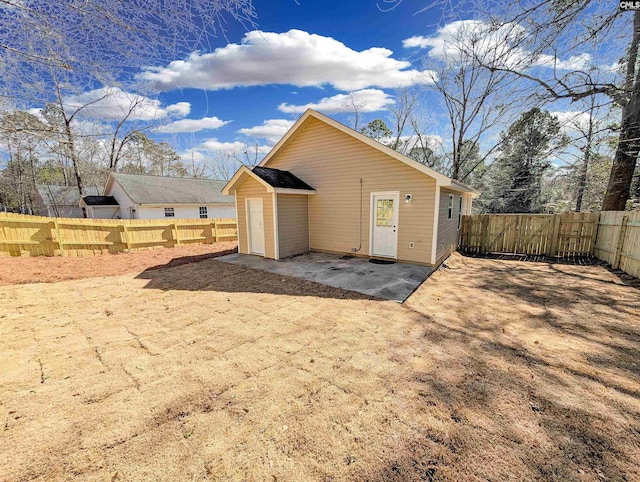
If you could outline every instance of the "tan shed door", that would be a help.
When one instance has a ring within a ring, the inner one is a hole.
[[[393,258],[397,258],[397,233],[398,223],[399,193],[372,193],[372,213],[371,218],[372,222],[371,237],[371,255],[376,256]]]
[[[250,198],[246,200],[247,206],[246,213],[247,211],[248,235],[248,244],[250,253],[264,256],[265,252],[264,226],[262,198]]]

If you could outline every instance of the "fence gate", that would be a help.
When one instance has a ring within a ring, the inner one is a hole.
[[[599,213],[565,213],[553,215],[525,214],[496,214],[464,216],[460,236],[460,249],[465,252],[485,254],[490,253],[499,253],[556,256],[567,257],[592,255],[598,225]]]

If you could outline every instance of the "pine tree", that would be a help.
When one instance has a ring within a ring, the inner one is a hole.
[[[498,157],[492,166],[488,183],[487,206],[489,212],[514,213],[532,213],[541,212],[543,207],[542,190],[542,179],[551,167],[551,160],[553,154],[565,141],[559,121],[548,112],[535,108],[526,112],[502,134],[503,140]]]

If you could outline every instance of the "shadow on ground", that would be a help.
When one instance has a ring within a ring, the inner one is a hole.
[[[209,259],[211,259],[237,253],[237,248],[214,252],[200,255],[184,256],[171,259],[169,262],[147,268],[145,271],[151,271],[185,265],[195,263]]]
[[[621,283],[638,288],[640,288],[640,279],[632,276],[618,269],[612,269],[610,264],[593,257],[549,257],[545,256],[510,254],[500,253],[481,255],[470,253],[461,253],[462,256],[475,259],[489,259],[505,261],[531,262],[536,263],[545,263],[549,265],[584,266],[596,266],[603,267],[616,276],[617,276]]]
[[[144,271],[136,278],[148,280],[146,287],[150,289],[200,291],[204,290],[234,293],[244,292],[251,293],[297,296],[309,296],[325,298],[368,300],[375,300],[375,297],[314,282],[295,277],[268,272],[208,259],[195,263],[191,261],[180,262],[185,258],[178,258],[164,266],[157,266]]]
[[[434,368],[413,371],[413,390],[424,397],[425,408],[444,421],[440,429],[427,436],[440,446],[440,457],[431,457],[430,473],[425,473],[425,480],[453,479],[460,465],[477,464],[473,475],[494,479],[496,467],[502,467],[502,475],[543,480],[631,480],[640,477],[640,295],[638,289],[603,267],[566,263],[536,263],[462,257],[457,255],[451,266],[433,277],[404,305],[414,312],[414,319],[425,326],[424,336],[432,351],[442,352],[440,363]],[[403,480],[400,476],[394,478],[386,472],[379,480]]]

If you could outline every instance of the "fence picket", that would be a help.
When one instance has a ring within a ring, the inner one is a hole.
[[[545,255],[549,257],[596,257],[633,276],[640,277],[640,211],[624,212],[609,211],[597,213],[567,213],[551,215],[507,214],[496,214],[464,216],[459,244],[459,249],[465,252],[485,254],[492,253],[510,253],[522,255]]]
[[[66,256],[89,256],[94,254],[139,249],[151,249],[191,243],[199,244],[212,243],[237,239],[237,224],[235,219],[222,219],[130,220],[105,220],[74,218],[53,218],[5,213],[0,213],[0,255],[21,256],[55,255]]]

